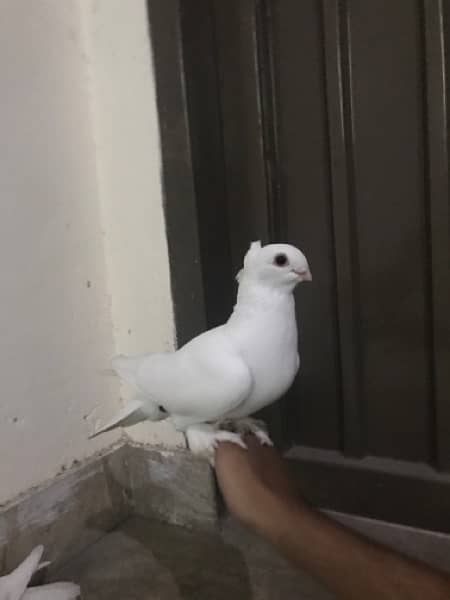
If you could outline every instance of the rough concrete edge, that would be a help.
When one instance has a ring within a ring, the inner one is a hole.
[[[0,573],[12,569],[36,544],[43,543],[46,548],[46,557],[52,560],[52,567],[56,568],[99,539],[131,514],[130,490],[128,473],[124,467],[128,450],[127,444],[122,441],[82,461],[74,461],[71,468],[59,473],[55,478],[29,490],[0,508]]]
[[[0,503],[0,515],[30,498],[35,494],[48,488],[56,482],[98,461],[111,455],[118,450],[127,445],[128,438],[122,437],[115,443],[95,453],[82,461],[74,460],[69,468],[63,468],[53,477],[44,481],[38,485],[34,486],[19,494],[7,502]]]

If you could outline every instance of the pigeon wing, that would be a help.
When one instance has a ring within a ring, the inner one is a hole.
[[[221,326],[195,338],[177,352],[169,354],[151,355],[141,360],[135,371],[137,384],[140,391],[170,414],[189,417],[195,422],[203,422],[218,419],[241,404],[250,394],[253,384],[252,374],[244,361],[234,347]]]

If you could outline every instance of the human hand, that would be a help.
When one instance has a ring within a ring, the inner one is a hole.
[[[264,532],[280,524],[280,521],[292,508],[306,507],[290,476],[286,463],[275,449],[269,446],[262,446],[254,436],[245,437],[247,451],[232,443],[220,443],[216,451],[215,465],[218,483],[230,512],[246,524],[257,530]]]

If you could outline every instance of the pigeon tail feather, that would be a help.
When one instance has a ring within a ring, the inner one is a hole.
[[[165,420],[169,414],[156,404],[148,399],[138,396],[126,404],[110,421],[90,435],[89,440],[101,434],[119,427],[126,427],[134,425],[145,420],[156,421]]]

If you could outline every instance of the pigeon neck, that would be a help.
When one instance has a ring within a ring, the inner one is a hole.
[[[291,288],[276,288],[265,285],[255,281],[242,278],[239,285],[236,304],[233,312],[236,313],[261,311],[284,310],[294,305],[294,300]]]

